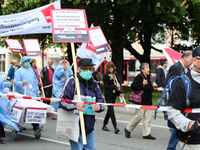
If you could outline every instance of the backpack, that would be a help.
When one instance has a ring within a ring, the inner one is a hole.
[[[190,105],[189,96],[190,98],[191,90],[191,83],[189,79],[186,75],[181,75],[183,76],[175,76],[171,77],[168,81],[168,85],[167,83],[164,94],[165,100],[165,104],[167,104],[169,99],[169,97],[173,89],[174,84],[178,78],[181,78],[184,83],[186,95],[186,102],[185,106],[187,109]],[[176,128],[174,124],[169,120],[168,119],[168,124],[167,122],[168,127],[175,128]],[[185,115],[186,117],[188,113],[186,113]]]

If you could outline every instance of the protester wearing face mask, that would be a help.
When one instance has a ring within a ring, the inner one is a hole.
[[[95,112],[102,112],[105,108],[105,106],[101,104],[93,104],[92,107],[88,108],[84,103],[74,103],[60,102],[60,104],[61,108],[67,111],[74,111],[72,110],[79,111],[83,111],[83,114],[85,126],[86,135],[87,145],[83,145],[81,132],[81,128],[80,130],[79,139],[78,137],[78,142],[77,142],[70,140],[71,150],[84,150],[82,149],[89,150],[94,150],[96,149],[94,133],[95,116]],[[80,94],[85,97],[93,98],[96,100],[92,102],[103,103],[104,103],[104,99],[102,95],[101,91],[96,81],[93,79],[92,74],[94,64],[93,64],[91,59],[87,58],[82,58],[78,63],[77,77],[80,84]],[[76,94],[77,96],[77,90],[76,88],[74,76],[72,76],[68,78],[64,84],[61,96],[62,99],[73,99]],[[86,108],[87,110],[87,108],[91,110],[92,108],[93,112],[94,113],[87,113]]]
[[[37,97],[35,96],[40,97],[40,92],[38,86],[38,82],[35,74],[31,68],[30,67],[31,58],[25,56],[21,58],[21,61],[22,67],[16,71],[14,79],[16,83],[15,86],[16,86],[16,90],[15,91],[21,94],[25,94],[24,91],[25,91],[24,88],[26,88],[26,95],[28,96]]]
[[[69,76],[73,75],[73,72],[68,61],[62,57],[60,62],[59,63],[59,64],[55,69],[53,76],[53,88],[52,92],[54,96],[58,99],[60,98],[60,95],[62,91],[62,88],[65,82],[69,77]],[[55,110],[59,109],[59,102],[57,102],[59,101],[55,102],[54,106],[53,106]]]
[[[15,91],[21,94],[25,94],[28,96],[35,97],[40,97],[40,91],[38,87],[38,82],[36,76],[34,72],[30,67],[31,58],[25,56],[21,58],[21,61],[22,67],[16,71],[14,79],[15,81]],[[39,124],[32,124],[33,128],[33,130],[35,130],[39,128]],[[25,87],[26,89],[26,94],[25,92]]]

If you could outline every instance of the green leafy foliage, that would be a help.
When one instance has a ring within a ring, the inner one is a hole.
[[[123,54],[123,50],[124,48],[128,50],[141,62],[145,61],[150,62],[150,55],[152,44],[159,43],[166,43],[166,30],[178,31],[177,39],[185,40],[187,41],[191,36],[196,38],[195,44],[190,46],[182,45],[175,45],[173,39],[171,43],[174,49],[183,49],[181,50],[191,49],[199,45],[200,41],[199,32],[200,34],[200,19],[198,15],[200,12],[200,1],[198,0],[125,0],[61,0],[61,7],[64,9],[70,8],[75,9],[85,9],[89,27],[92,23],[96,26],[100,25],[111,47],[113,53],[112,58],[117,67],[117,70],[122,78]],[[25,11],[39,7],[55,1],[56,0],[7,0],[8,4],[0,10],[0,15],[13,14]],[[26,38],[33,38],[37,37],[39,39],[42,49],[53,45],[58,46],[62,45],[53,43],[51,34],[38,34],[36,35],[27,35]],[[144,51],[143,55],[139,54],[131,45],[134,41],[139,41]],[[18,38],[21,42],[24,37],[23,35],[9,36],[9,38]],[[6,45],[5,42],[1,42],[1,45]],[[1,6],[5,3],[0,2]]]

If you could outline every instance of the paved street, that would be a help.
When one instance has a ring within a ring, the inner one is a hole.
[[[122,113],[122,111],[117,111],[121,113],[116,113],[117,123],[118,123],[118,127],[121,131],[116,135],[112,126],[111,122],[109,122],[108,127],[111,131],[107,132],[101,130],[103,120],[105,112],[96,115],[95,136],[96,145],[98,150],[165,150],[167,146],[170,135],[170,133],[166,125],[166,121],[161,118],[157,118],[156,120],[152,119],[152,133],[150,133],[158,139],[154,140],[144,140],[142,137],[142,121],[131,134],[131,138],[129,139],[125,138],[124,129],[132,118],[132,115],[128,114]],[[11,133],[12,127],[7,127],[6,131],[6,135],[5,144],[0,145],[1,150],[39,150],[70,150],[70,146],[68,141],[63,141],[56,139],[56,120],[47,119],[47,123],[43,125],[42,136],[38,141],[34,137],[32,128],[30,124],[26,124],[27,129],[18,135],[18,141],[12,141],[11,137]],[[180,149],[179,145],[176,149]],[[124,108],[120,108],[123,109],[127,110]]]

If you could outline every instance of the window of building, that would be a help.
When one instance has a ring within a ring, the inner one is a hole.
[[[135,75],[135,66],[136,60],[129,60],[129,66],[128,75],[131,75],[129,76],[134,75]]]
[[[3,72],[5,72],[5,54],[0,54],[0,70],[1,74]]]
[[[156,76],[157,64],[157,60],[151,60],[151,74],[152,76]]]

